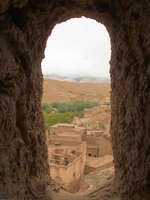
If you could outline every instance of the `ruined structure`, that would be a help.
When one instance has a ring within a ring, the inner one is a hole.
[[[150,66],[149,62],[150,54],[150,0],[144,0],[81,0],[8,0],[4,1],[0,1],[0,85],[0,190],[0,196],[20,200],[31,200],[33,199],[48,200],[47,185],[47,178],[49,171],[47,148],[45,141],[43,118],[41,108],[42,85],[41,62],[44,56],[44,52],[47,40],[55,24],[59,23],[73,17],[85,16],[94,19],[104,24],[110,34],[112,52],[110,64],[111,84],[112,89],[111,96],[112,117],[111,124],[111,134],[112,138],[115,170],[115,186],[119,187],[118,195],[120,194],[122,200],[150,200],[150,166],[149,162],[150,158],[150,106],[149,102],[150,90]]]
[[[85,141],[86,137],[86,129],[81,127],[76,127],[75,125],[71,124],[57,124],[53,126],[52,126],[50,130],[49,142],[48,143],[52,145],[78,145]]]
[[[91,157],[87,157],[86,162],[85,170],[85,174],[90,174],[88,173],[93,172],[97,173],[102,171],[101,170],[111,167],[113,167],[113,156],[111,155],[104,155],[106,156],[96,157],[98,158]]]
[[[49,162],[51,167],[50,170],[50,174],[53,179],[58,183],[71,192],[76,192],[79,190],[80,186],[80,180],[84,173],[84,169],[85,167],[87,150],[86,135],[86,129],[81,127],[76,127],[75,125],[71,124],[64,124],[60,123],[50,127],[50,135],[48,136],[48,140],[47,145],[48,143]]]
[[[51,167],[50,170],[50,174],[53,179],[59,184],[66,189],[71,192],[76,192],[79,190],[80,186],[80,180],[82,177],[84,173],[84,171],[86,160],[86,151],[87,147],[86,146],[86,142],[84,142],[79,145],[71,146],[65,146],[55,147],[49,146],[49,162]]]
[[[57,183],[61,185],[69,191],[72,192],[77,192],[80,188],[80,181],[84,174],[94,170],[107,163],[112,163],[113,156],[112,155],[112,149],[111,144],[110,137],[106,135],[100,131],[87,131],[85,128],[76,126],[73,124],[62,124],[61,123],[51,126],[49,135],[47,138],[48,149],[49,155],[50,171],[50,175]],[[104,163],[104,156],[108,155],[112,158],[108,160]],[[103,157],[103,160],[100,160],[99,157]],[[87,158],[89,157],[95,158],[96,159]]]
[[[73,123],[74,124],[78,126],[80,126],[84,127],[88,130],[95,130],[99,131],[100,130],[104,132],[105,132],[106,135],[110,136],[110,130],[111,112],[110,101],[106,102],[100,102],[100,105],[97,107],[92,108],[88,109],[84,109],[84,113],[82,117],[81,118],[77,117],[74,118]]]
[[[90,157],[100,157],[108,154],[112,155],[112,150],[111,141],[110,137],[104,134],[103,132],[99,131],[87,131],[86,141],[87,143],[87,155]]]

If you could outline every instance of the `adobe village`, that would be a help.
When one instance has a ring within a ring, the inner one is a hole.
[[[71,123],[56,123],[50,127],[50,129],[46,131],[46,135],[48,148],[48,154],[50,169],[50,173],[51,177],[59,186],[72,193],[81,192],[89,190],[96,188],[101,181],[103,181],[113,175],[113,158],[112,153],[111,140],[109,132],[110,114],[110,106],[108,103],[102,106],[102,101],[109,101],[109,97],[107,91],[101,99],[94,99],[98,101],[101,101],[101,105],[90,108],[85,108],[81,117],[75,116]],[[58,81],[44,79],[46,83],[44,88],[47,92],[47,82],[59,85],[59,87],[65,88],[67,83]],[[78,91],[76,88],[76,94],[74,91],[74,96],[79,95],[83,87],[87,89],[87,84],[80,83],[78,86]],[[96,88],[99,84],[88,83],[88,86],[91,85]],[[88,94],[92,100],[93,96],[88,89]],[[52,108],[52,113],[55,114],[57,110]],[[56,91],[55,90],[55,97],[57,101]],[[100,118],[103,123],[99,124]],[[72,83],[68,83],[71,88]],[[65,96],[66,90],[62,96]],[[75,85],[78,83],[73,83]],[[53,106],[55,104],[50,104]],[[53,117],[51,114],[51,118]],[[44,94],[47,95],[48,93]]]

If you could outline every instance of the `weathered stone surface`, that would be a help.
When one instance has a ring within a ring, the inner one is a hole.
[[[122,0],[77,0],[16,0],[12,1],[6,0],[0,2],[0,105],[0,196],[9,197],[20,200],[25,199],[37,199],[44,200],[47,198],[46,189],[46,178],[48,173],[47,150],[45,141],[43,119],[40,104],[42,93],[42,77],[40,65],[41,61],[44,56],[44,51],[47,39],[51,32],[54,25],[70,18],[84,16],[95,19],[105,25],[110,35],[112,50],[111,66],[112,106],[112,114],[111,131],[113,146],[116,182],[120,187],[120,192],[123,200],[146,200],[150,199],[150,190],[149,192],[150,179],[150,93],[150,4],[149,0],[130,0],[126,1]]]

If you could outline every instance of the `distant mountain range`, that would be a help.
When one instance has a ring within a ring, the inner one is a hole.
[[[86,76],[70,75],[66,75],[62,76],[55,74],[50,74],[46,75],[43,75],[45,79],[46,78],[49,79],[62,81],[73,82],[81,82],[79,83],[83,82],[104,83],[110,83],[110,79],[105,77],[94,77]]]

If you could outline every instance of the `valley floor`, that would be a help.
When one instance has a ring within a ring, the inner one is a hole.
[[[65,191],[61,190],[57,193],[58,192],[51,192],[51,199],[54,200],[120,200],[120,197],[119,197],[117,192],[112,189],[112,180],[108,180],[102,187],[102,185],[96,189],[92,191],[80,193],[72,194]]]
[[[99,183],[95,188],[89,189],[73,194],[66,191],[60,188],[57,192],[56,190],[51,191],[51,188],[49,192],[50,192],[51,200],[120,200],[120,198],[118,195],[117,189],[116,191],[114,188],[113,179],[114,171],[113,166],[112,166],[105,169],[99,171],[99,173],[97,172],[93,172],[86,176],[85,181],[90,181],[94,178],[98,178],[99,179]]]

